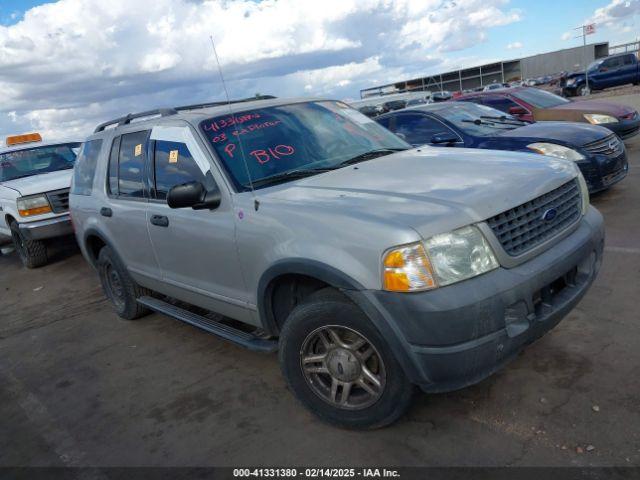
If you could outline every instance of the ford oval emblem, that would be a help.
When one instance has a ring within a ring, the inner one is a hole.
[[[542,215],[541,219],[546,222],[549,222],[556,218],[557,214],[557,210],[554,208],[550,208],[545,211]]]

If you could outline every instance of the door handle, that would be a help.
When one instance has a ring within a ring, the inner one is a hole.
[[[152,215],[150,219],[151,224],[162,227],[168,227],[169,225],[169,221],[168,217],[161,215]]]
[[[100,214],[105,217],[112,217],[113,213],[111,208],[106,207],[102,207],[100,211]]]

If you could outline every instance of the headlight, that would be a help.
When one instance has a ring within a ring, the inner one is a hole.
[[[19,214],[24,217],[44,214],[49,213],[52,211],[49,203],[47,199],[44,195],[41,194],[32,196],[17,198],[17,206]]]
[[[527,148],[537,153],[549,156],[575,161],[581,160],[585,158],[584,156],[575,150],[558,144],[538,142],[540,143],[534,143],[527,145]]]
[[[584,118],[589,122],[596,125],[610,123],[618,123],[618,119],[612,116],[603,114],[583,114]]]
[[[499,264],[490,246],[480,231],[475,226],[467,226],[448,233],[437,235],[427,240],[425,245],[435,273],[438,285],[443,286],[458,282],[487,272],[497,268]]]
[[[499,266],[498,262],[488,243],[480,231],[475,226],[467,226],[449,233],[436,235],[425,242],[425,247],[420,243],[413,244],[392,249],[385,255],[383,263],[384,286],[385,290],[405,292],[427,290],[451,284],[491,271]]]
[[[580,187],[581,193],[581,204],[582,214],[585,215],[587,211],[590,201],[588,187],[584,178],[583,174],[578,170],[578,182]]]
[[[568,79],[566,83],[568,84],[566,85],[571,85],[575,83],[576,79],[575,78],[571,78],[569,79]]]

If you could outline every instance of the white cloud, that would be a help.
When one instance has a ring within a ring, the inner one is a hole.
[[[10,26],[0,26],[0,91],[4,93],[0,107],[0,137],[17,130],[39,129],[46,137],[81,138],[99,122],[131,111],[224,98],[209,36],[213,36],[232,98],[261,92],[284,96],[307,94],[341,97],[356,96],[359,89],[426,73],[430,68],[444,68],[450,64],[442,52],[460,50],[486,40],[486,30],[520,20],[520,11],[509,9],[506,0],[322,0],[201,0],[61,0],[27,10],[23,19]]]
[[[575,36],[575,34],[571,32],[566,32],[562,34],[561,39],[561,40],[565,41],[569,40]]]
[[[517,42],[510,43],[507,45],[507,49],[519,49],[523,48],[523,44],[521,42],[517,41]]]
[[[612,0],[609,4],[604,7],[596,9],[593,16],[587,22],[610,27],[616,25],[634,15],[640,13],[640,0]]]

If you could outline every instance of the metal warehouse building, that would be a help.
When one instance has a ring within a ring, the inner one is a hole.
[[[453,91],[471,89],[497,82],[503,83],[510,81],[553,74],[563,71],[572,71],[583,68],[594,60],[609,55],[609,42],[570,48],[517,59],[502,61],[415,79],[390,84],[366,89],[360,91],[361,98],[411,91],[432,90],[446,90]]]

